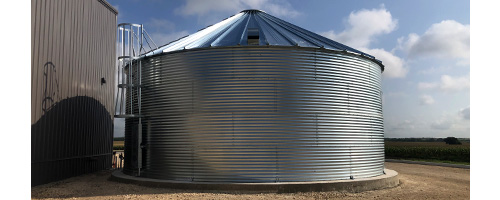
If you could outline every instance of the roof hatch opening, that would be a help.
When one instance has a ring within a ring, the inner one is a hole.
[[[248,45],[259,45],[259,29],[257,28],[248,28],[247,31],[247,41]]]

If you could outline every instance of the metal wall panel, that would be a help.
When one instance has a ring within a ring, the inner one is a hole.
[[[31,121],[32,127],[31,150],[32,185],[37,185],[93,171],[110,167],[111,161],[113,130],[115,62],[116,18],[117,12],[106,1],[96,0],[77,1],[55,0],[31,0],[31,41],[32,57],[31,75],[32,79],[31,100]],[[101,84],[101,78],[105,78],[106,84]]]
[[[323,181],[378,176],[384,173],[384,140],[381,95],[381,66],[365,57],[343,52],[317,48],[289,47],[247,47],[225,47],[188,50],[148,57],[143,60],[142,94],[143,136],[142,176],[161,179],[200,182],[270,182]],[[124,173],[133,174],[137,171],[137,146],[136,119],[127,119],[125,148],[126,158]]]

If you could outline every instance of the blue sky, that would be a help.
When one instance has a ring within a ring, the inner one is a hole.
[[[174,1],[144,0],[107,0],[119,11],[118,22],[143,23],[157,44],[164,44],[183,36],[194,33],[198,30],[220,21],[245,9],[259,9],[294,24],[375,56],[386,64],[386,70],[383,74],[383,106],[385,130],[385,137],[470,137],[470,10],[469,1],[341,1],[253,0],[249,1],[227,0],[204,1],[200,0]],[[115,137],[123,136],[123,121],[115,120]]]

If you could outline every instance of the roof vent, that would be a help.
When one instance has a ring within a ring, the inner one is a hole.
[[[248,28],[247,31],[247,41],[248,45],[259,45],[259,29],[255,28]]]

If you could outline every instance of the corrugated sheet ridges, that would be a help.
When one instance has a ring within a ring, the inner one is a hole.
[[[113,133],[114,96],[115,68],[116,14],[104,0],[72,1],[48,0],[31,0],[31,182],[32,186],[50,182],[98,170],[109,168],[111,164]],[[106,80],[107,84],[101,84],[102,77]]]
[[[142,95],[142,112],[146,117],[142,119],[142,139],[143,144],[141,176],[160,179],[193,182],[275,182],[324,181],[378,176],[384,173],[384,140],[381,95],[381,68],[375,63],[363,57],[326,49],[282,47],[240,46],[236,47],[206,48],[164,54],[144,59],[142,69],[144,89]],[[124,173],[133,175],[137,169],[137,119],[127,119],[125,130],[125,152],[126,156]],[[131,106],[128,98],[126,106]],[[138,101],[133,101],[135,109]]]

